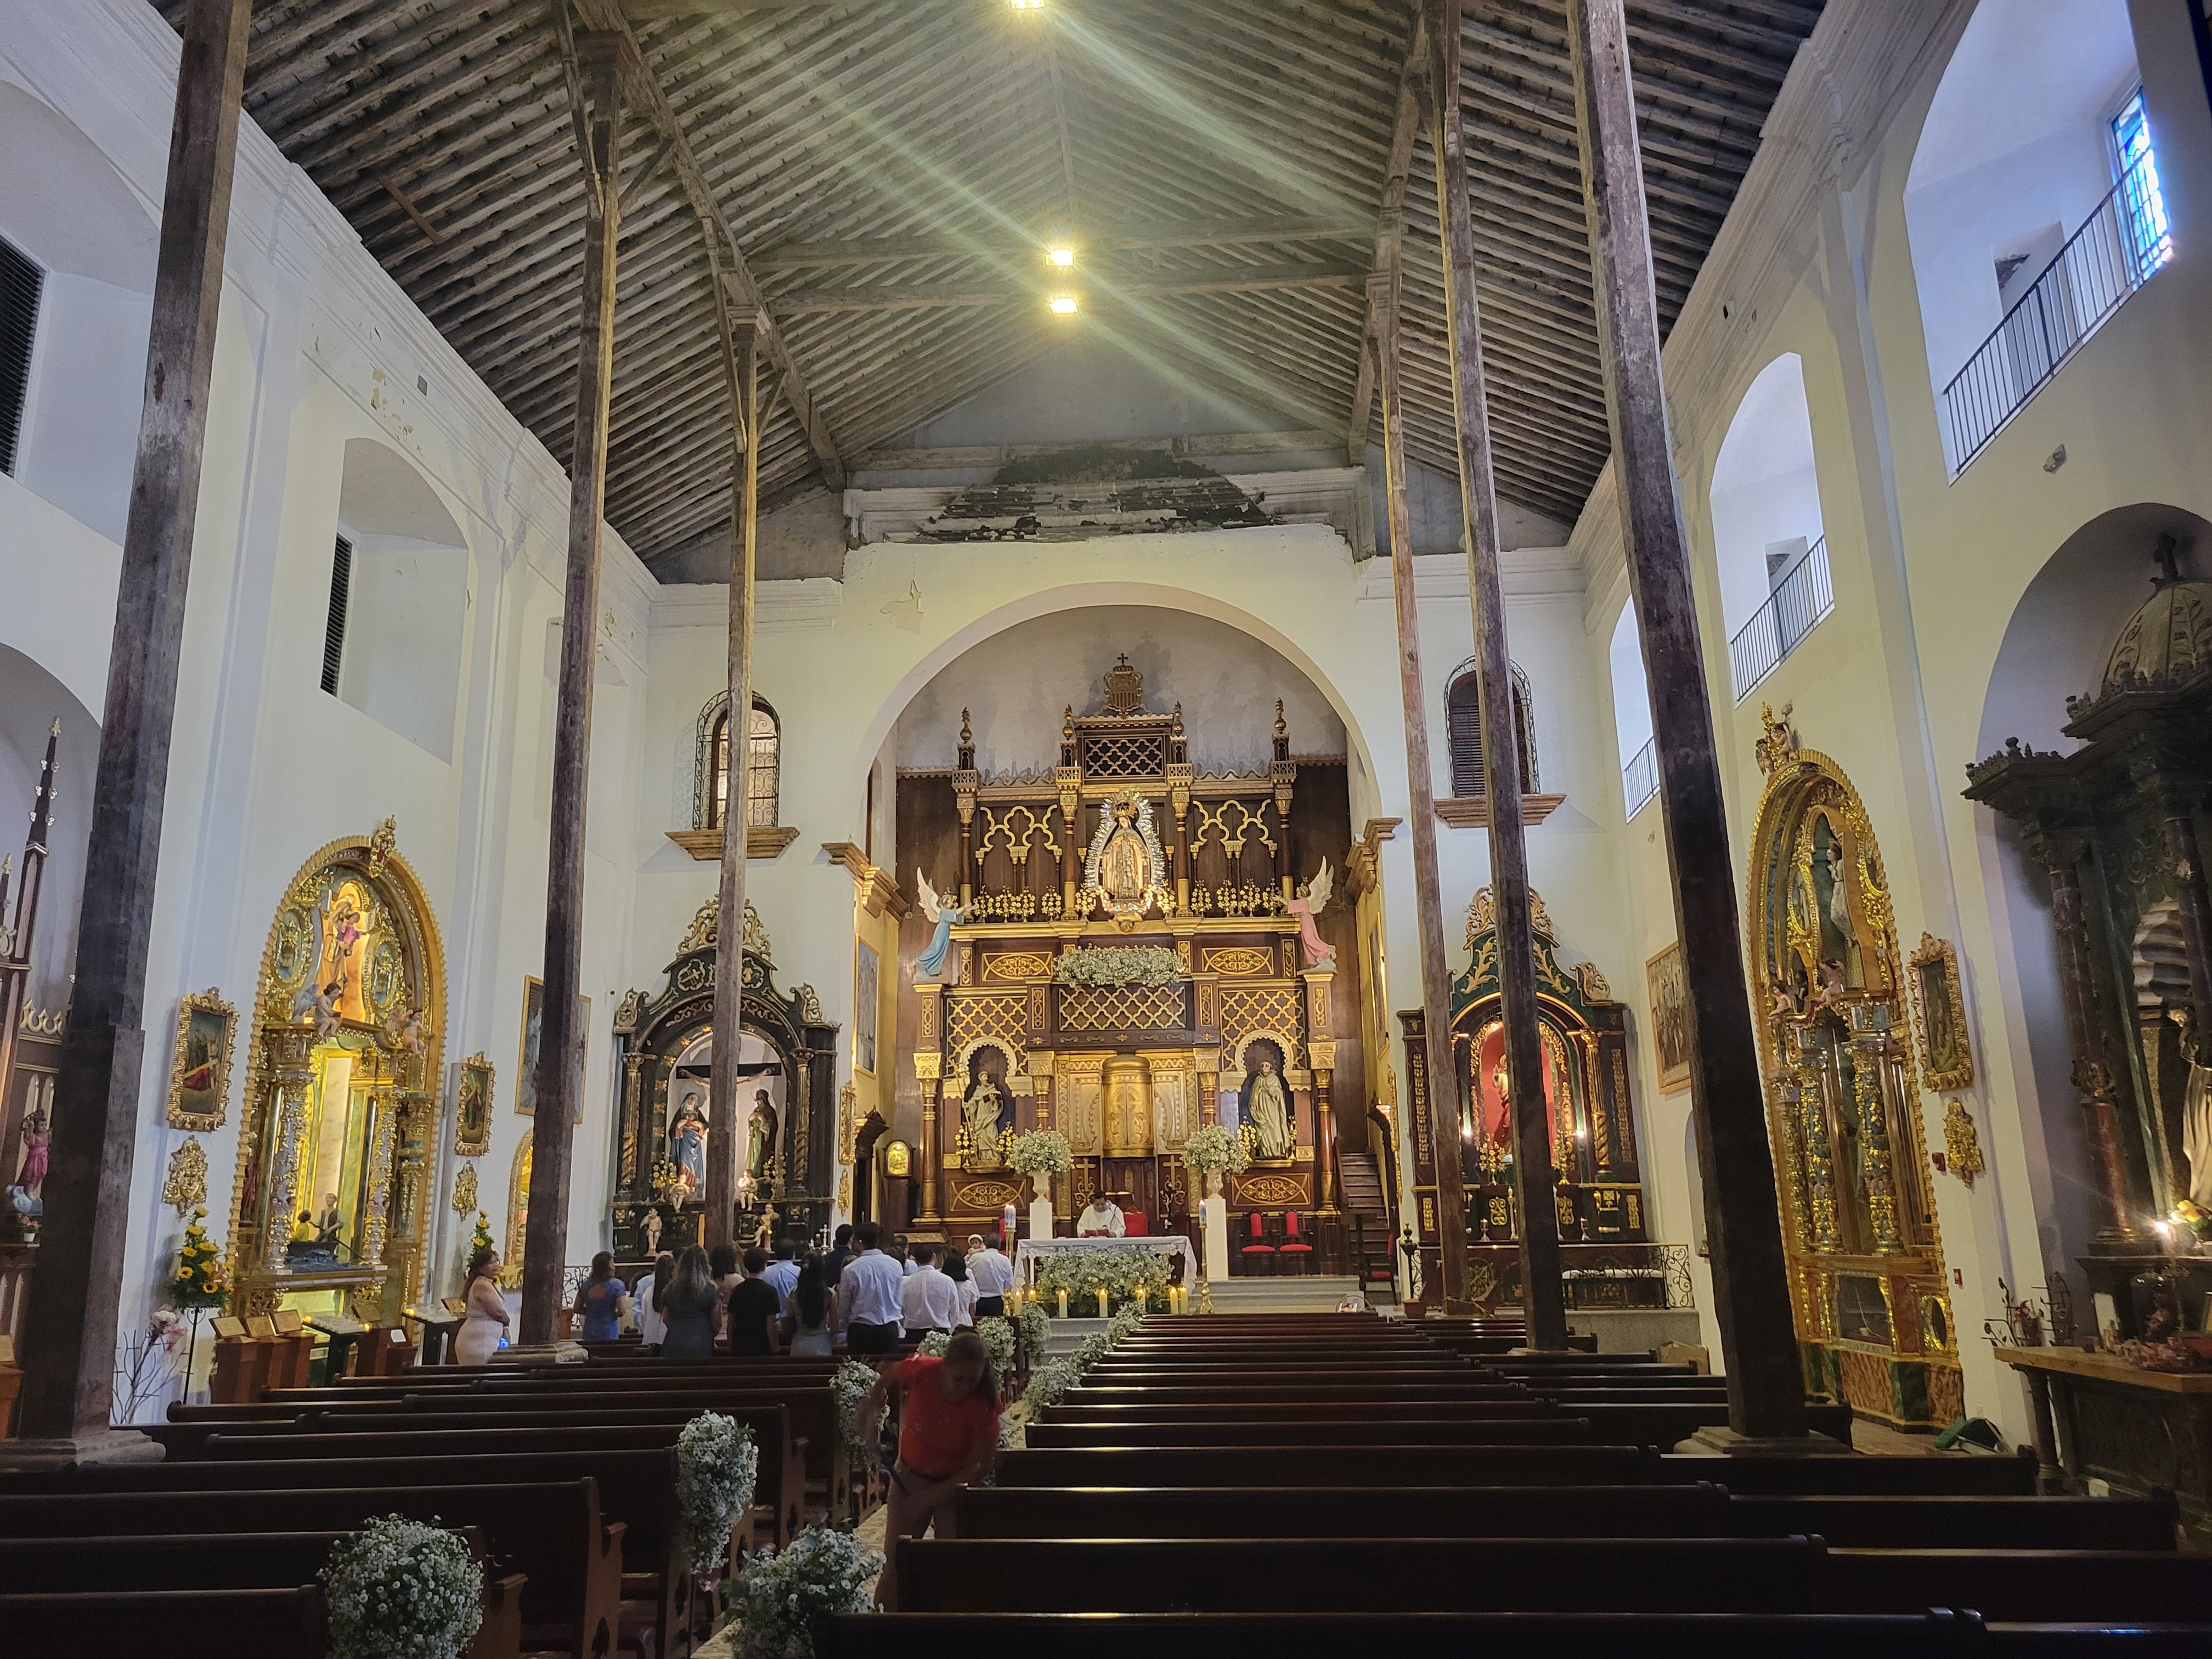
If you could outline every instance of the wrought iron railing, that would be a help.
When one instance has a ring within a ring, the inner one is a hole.
[[[2055,374],[2096,329],[2172,256],[2172,242],[2153,153],[2146,149],[2122,174],[2118,181],[1942,392],[1955,477]]]
[[[1833,594],[1824,537],[1814,542],[1775,583],[1767,600],[1730,641],[1730,659],[1735,696],[1739,702],[1760,683],[1833,608]]]
[[[1623,769],[1624,789],[1627,816],[1632,817],[1657,795],[1659,784],[1656,757],[1656,741],[1655,738],[1647,740]]]
[[[1687,1248],[1679,1243],[1616,1242],[1559,1245],[1564,1305],[1571,1310],[1622,1309],[1682,1310],[1696,1306]],[[1471,1241],[1471,1255],[1479,1265],[1486,1262],[1495,1274],[1496,1306],[1521,1307],[1521,1282],[1517,1255],[1491,1242]]]

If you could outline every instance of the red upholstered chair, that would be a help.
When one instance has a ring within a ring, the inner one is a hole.
[[[1284,1262],[1294,1264],[1297,1272],[1302,1274],[1308,1271],[1313,1253],[1312,1235],[1298,1211],[1285,1212],[1279,1255]]]
[[[1124,1211],[1125,1236],[1133,1237],[1148,1236],[1148,1220],[1144,1213],[1133,1211]]]
[[[1263,1269],[1273,1271],[1278,1255],[1275,1247],[1267,1242],[1267,1218],[1264,1212],[1256,1210],[1248,1212],[1244,1231],[1245,1241],[1238,1251],[1249,1274]]]

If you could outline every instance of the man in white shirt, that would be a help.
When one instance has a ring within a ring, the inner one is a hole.
[[[914,1246],[915,1270],[905,1278],[902,1290],[902,1314],[906,1341],[914,1342],[933,1331],[949,1333],[953,1328],[958,1308],[957,1288],[953,1280],[935,1266],[937,1246],[925,1242]]]
[[[891,1255],[899,1261],[903,1276],[911,1276],[916,1270],[918,1261],[905,1235],[894,1235]]]
[[[1078,1218],[1076,1230],[1078,1237],[1121,1237],[1127,1235],[1123,1212],[1103,1194],[1096,1192],[1086,1207]]]
[[[1003,1253],[988,1244],[982,1235],[970,1235],[968,1240],[967,1268],[977,1294],[974,1311],[976,1318],[1005,1316],[1005,1295],[1014,1281],[1014,1267]]]
[[[863,1222],[855,1228],[854,1240],[862,1252],[846,1264],[839,1278],[833,1322],[835,1333],[850,1354],[857,1356],[890,1353],[897,1344],[902,1324],[902,1289],[904,1277],[898,1263],[878,1249],[879,1231],[873,1222]]]
[[[799,1275],[799,1267],[794,1259],[795,1245],[790,1238],[785,1237],[777,1241],[774,1248],[775,1260],[761,1276],[776,1292],[779,1302],[779,1316],[787,1316],[790,1310],[790,1297]]]

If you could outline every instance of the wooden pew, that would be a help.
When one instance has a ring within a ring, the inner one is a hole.
[[[1431,1659],[1560,1659],[1560,1656],[1621,1656],[1636,1659],[1729,1659],[1733,1656],[1784,1656],[1790,1659],[1988,1659],[1998,1651],[1978,1617],[1945,1610],[1910,1616],[1841,1615],[1720,1618],[1711,1615],[1352,1613],[1133,1614],[1061,1618],[1013,1613],[847,1615],[825,1620],[816,1633],[816,1659],[968,1659],[1002,1653],[1143,1655],[1146,1659],[1285,1659],[1285,1655],[1384,1654]],[[2178,1659],[2190,1650],[2127,1646],[2127,1659]],[[2094,1638],[2067,1653],[2120,1656],[2121,1644],[2100,1647]]]
[[[1741,1497],[1713,1482],[1680,1485],[1523,1487],[1168,1488],[970,1488],[957,1498],[957,1535],[963,1538],[1023,1537],[1230,1538],[1249,1536],[1262,1525],[1268,1535],[1338,1532],[1363,1536],[1744,1536],[1820,1535],[1833,1547],[2172,1550],[2177,1513],[2172,1497],[2139,1498],[1841,1496]]]
[[[1831,1549],[1818,1539],[1262,1537],[1227,1540],[897,1540],[902,1612],[1425,1611],[1455,1612],[1907,1613],[1936,1605],[1972,1607],[1990,1620],[2042,1622],[2200,1622],[2212,1602],[2212,1559],[2166,1552]]]
[[[331,1549],[349,1530],[304,1532],[210,1533],[194,1535],[100,1535],[0,1540],[0,1595],[93,1594],[135,1595],[146,1591],[289,1589],[318,1583]],[[480,1628],[465,1652],[465,1659],[520,1659],[524,1574],[498,1572],[480,1528],[458,1528],[485,1575]]]
[[[1585,1418],[1553,1417],[1497,1419],[1469,1419],[1439,1425],[1403,1420],[1340,1423],[1326,1419],[1282,1419],[1141,1425],[1043,1420],[1029,1425],[1025,1443],[1030,1449],[1269,1446],[1298,1456],[1312,1447],[1354,1448],[1364,1445],[1534,1446],[1585,1443],[1595,1439]]]
[[[0,1632],[5,1632],[9,1652],[20,1655],[128,1653],[146,1650],[157,1632],[158,1651],[167,1659],[290,1659],[294,1656],[321,1656],[328,1644],[325,1605],[320,1588],[311,1585],[288,1589],[188,1589],[15,1594],[0,1595]]]
[[[225,1480],[223,1466],[155,1464],[9,1475],[0,1492],[0,1539],[31,1540],[58,1538],[288,1532],[329,1534],[354,1528],[366,1516],[392,1513],[477,1529],[501,1572],[523,1577],[515,1611],[526,1648],[600,1659],[614,1651],[620,1620],[622,1524],[602,1520],[598,1489],[590,1480],[520,1483],[350,1485],[344,1466],[232,1466]],[[281,1468],[295,1482],[313,1479],[320,1485],[258,1486],[234,1477]],[[233,1652],[320,1654],[319,1646],[255,1650],[241,1645]],[[179,1474],[201,1476],[204,1486],[174,1478]]]

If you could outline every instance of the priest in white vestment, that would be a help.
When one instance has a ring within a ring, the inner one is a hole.
[[[1126,1237],[1126,1226],[1123,1212],[1103,1193],[1096,1193],[1077,1219],[1076,1233],[1079,1237]]]

